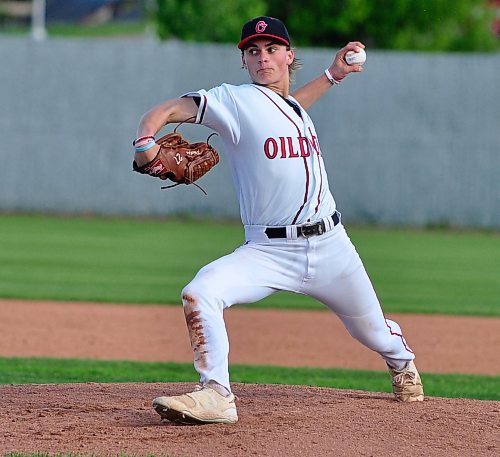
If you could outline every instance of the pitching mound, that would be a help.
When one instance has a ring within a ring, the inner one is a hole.
[[[30,452],[89,454],[100,456],[115,456],[121,453],[136,456],[149,454],[175,456],[331,456],[372,456],[401,455],[416,456],[469,455],[482,456],[499,455],[498,441],[500,402],[459,399],[427,398],[423,403],[403,404],[395,402],[389,394],[310,387],[234,384],[240,421],[234,425],[182,426],[160,422],[159,417],[151,408],[150,403],[155,396],[166,394],[180,394],[192,389],[194,385],[185,383],[163,384],[89,384],[0,386],[0,453],[15,451]]]

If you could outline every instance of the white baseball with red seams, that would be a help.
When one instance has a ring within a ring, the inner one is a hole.
[[[379,354],[394,367],[401,368],[415,356],[404,339],[397,323],[385,319],[379,301],[363,265],[341,222],[331,216],[337,214],[335,201],[330,191],[321,148],[313,123],[308,115],[290,95],[287,100],[274,91],[256,84],[232,85],[224,84],[208,91],[202,90],[184,95],[200,99],[196,121],[218,132],[223,142],[223,151],[229,162],[240,207],[241,218],[245,226],[246,243],[233,252],[203,267],[183,291],[182,297],[195,358],[195,367],[200,375],[202,384],[220,384],[230,391],[228,364],[229,343],[222,312],[234,304],[253,303],[281,290],[310,295],[324,304],[337,314],[353,337]],[[324,221],[324,234],[309,237],[297,236],[297,225]],[[282,238],[270,238],[266,229],[283,226],[286,235]],[[324,327],[317,331],[329,331],[327,317]]]
[[[345,56],[345,60],[347,64],[352,65],[361,65],[365,63],[366,61],[366,53],[364,49],[360,48],[361,49],[357,52],[353,51],[348,51]]]

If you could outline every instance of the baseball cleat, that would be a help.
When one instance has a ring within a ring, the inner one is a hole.
[[[393,393],[397,401],[404,402],[416,402],[424,400],[424,394],[423,387],[420,376],[413,361],[409,361],[402,370],[397,370],[388,366],[389,372],[392,378]]]
[[[178,396],[166,397],[158,397],[153,400],[153,407],[163,420],[167,420],[179,424],[192,424],[220,423],[229,424],[236,423],[238,419],[235,403],[235,396],[231,393],[227,398],[211,388],[206,386],[197,386],[193,392]]]

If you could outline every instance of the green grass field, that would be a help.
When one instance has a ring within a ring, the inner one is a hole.
[[[127,303],[176,304],[180,303],[180,291],[203,265],[231,251],[243,242],[243,229],[239,223],[219,223],[195,220],[153,220],[24,216],[0,215],[0,298],[46,299]],[[386,312],[454,314],[459,315],[500,316],[500,237],[497,233],[432,230],[427,231],[346,227],[365,264]],[[303,296],[287,293],[279,293],[252,306],[282,308],[324,308],[321,304]]]
[[[106,361],[71,359],[29,358],[0,358],[0,384],[9,384],[95,382],[105,383],[118,382],[197,382],[198,376],[191,364],[123,361]],[[370,371],[327,368],[257,366],[231,365],[231,382],[300,385],[305,385],[380,392],[390,392],[391,388],[389,374],[385,371]],[[426,393],[429,396],[500,400],[500,377],[490,376],[452,374],[433,374],[423,373]]]

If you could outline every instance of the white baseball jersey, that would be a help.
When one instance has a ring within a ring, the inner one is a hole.
[[[313,123],[309,116],[293,97],[287,97],[300,111],[301,117],[284,98],[268,88],[253,84],[235,85],[223,84],[208,91],[203,90],[189,93],[183,96],[199,96],[200,100],[196,123],[204,125],[219,133],[232,170],[234,182],[239,202],[242,222],[246,225],[283,226],[318,221],[334,213],[336,206],[330,190],[319,143]]]

